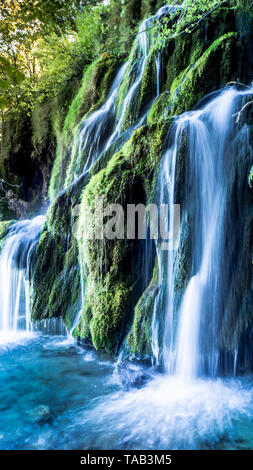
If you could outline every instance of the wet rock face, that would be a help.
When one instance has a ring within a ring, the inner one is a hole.
[[[6,193],[5,198],[6,198],[9,209],[15,213],[18,219],[26,218],[28,214],[29,207],[29,203],[27,203],[27,202],[17,198],[17,197],[12,190],[10,190]]]
[[[96,195],[103,196],[108,203],[145,203],[154,202],[161,159],[173,117],[191,109],[207,94],[238,78],[248,84],[253,77],[252,34],[252,2],[244,0],[235,11],[224,7],[216,11],[191,34],[167,41],[161,53],[160,97],[153,103],[156,91],[156,50],[150,53],[136,97],[127,109],[123,129],[124,137],[112,154],[107,154],[85,175],[81,174],[67,190],[59,196],[66,183],[66,177],[71,158],[74,173],[76,160],[73,156],[75,126],[82,131],[85,114],[98,109],[103,104],[120,64],[114,57],[104,54],[91,66],[69,107],[64,123],[56,136],[50,120],[50,103],[45,103],[37,109],[31,121],[20,116],[14,121],[6,123],[6,134],[0,166],[1,175],[20,188],[17,192],[9,190],[5,195],[9,207],[19,219],[46,203],[49,181],[51,198],[57,198],[51,207],[38,245],[34,276],[33,318],[37,320],[62,316],[69,329],[81,304],[80,282],[83,275],[86,297],[82,317],[74,335],[100,348],[116,355],[127,335],[126,350],[130,356],[146,359],[151,356],[151,324],[155,300],[159,287],[154,249],[146,280],[142,283],[145,252],[141,244],[118,240],[112,245],[90,241],[77,240],[72,231],[73,223],[85,232],[85,212],[87,204],[91,209]],[[247,165],[242,160],[237,162],[230,186],[232,207],[228,208],[226,221],[234,232],[232,257],[236,273],[229,279],[232,286],[228,301],[228,308],[221,320],[221,329],[230,341],[235,330],[240,344],[240,357],[242,356],[246,324],[248,338],[251,324],[252,286],[251,266],[252,254],[252,192],[247,185],[251,157],[247,155]],[[186,195],[188,161],[189,157],[187,135],[185,131],[178,152],[176,168],[175,203],[180,204],[185,216],[182,225],[176,281],[176,303],[178,306],[190,275],[192,258],[191,229],[194,210],[190,205]],[[139,4],[132,22],[136,23],[144,16],[155,12],[162,2],[144,1]],[[118,108],[133,81],[133,75],[124,79],[116,104]],[[135,43],[130,56],[133,71],[137,68],[142,56]],[[149,109],[147,124],[133,131],[131,127]],[[160,304],[162,330],[165,298],[161,295]],[[126,370],[122,370],[123,381],[131,381]],[[239,228],[230,221],[235,218],[242,228],[236,236]],[[128,11],[133,13],[134,2],[129,2]],[[111,132],[110,123],[101,132]],[[81,164],[85,163],[85,152],[80,157]],[[73,210],[76,205],[81,206],[78,214]],[[228,349],[228,344],[221,344],[221,349]],[[82,274],[80,268],[80,259],[84,266]],[[238,322],[238,314],[244,321]]]
[[[29,211],[31,215],[40,210],[47,197],[49,179],[55,154],[55,139],[50,126],[50,122],[46,124],[46,129],[39,146],[35,141],[35,130],[29,117],[23,114],[19,114],[9,118],[3,125],[3,138],[0,159],[0,176],[10,187],[13,193],[12,197],[7,194],[6,201],[9,207],[9,212],[16,214],[16,218],[20,219],[25,217]],[[13,199],[24,201],[22,210],[21,204],[15,204]],[[29,209],[25,208],[25,203],[29,204]],[[42,120],[41,125],[44,129],[44,124]],[[12,202],[8,201],[13,198]]]
[[[27,413],[31,416],[34,421],[34,423],[42,425],[43,424],[50,422],[52,419],[51,413],[49,407],[46,405],[40,405],[28,411]]]

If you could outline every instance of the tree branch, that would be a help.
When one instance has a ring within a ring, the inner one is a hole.
[[[253,100],[252,100],[248,102],[238,111],[239,112],[233,114],[232,116],[237,118],[236,119],[235,123],[238,124],[239,124],[241,116],[241,115],[246,108],[250,105],[253,104]]]

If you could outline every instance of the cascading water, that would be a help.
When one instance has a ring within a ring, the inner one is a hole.
[[[157,79],[157,92],[156,96],[159,97],[160,93],[160,77],[161,61],[161,54],[160,51],[157,55],[156,60]]]
[[[106,150],[121,136],[129,109],[131,109],[134,117],[135,125],[129,128],[131,132],[143,124],[147,115],[147,109],[142,116],[135,116],[136,112],[134,108],[137,100],[140,87],[143,79],[146,66],[151,53],[153,55],[152,46],[154,42],[155,35],[152,34],[152,27],[155,26],[155,21],[160,21],[162,18],[170,13],[174,13],[181,7],[176,5],[172,6],[166,4],[163,8],[162,6],[155,15],[145,20],[139,28],[137,38],[136,57],[137,55],[138,62],[129,63],[129,67],[126,71],[126,75],[132,76],[132,84],[127,91],[120,108],[118,111],[119,118],[114,131],[111,136],[106,146]],[[150,104],[148,110],[149,110],[153,103],[160,93],[160,78],[161,58],[161,54],[159,51],[155,60],[157,85],[156,86],[156,94]],[[140,54],[140,58],[138,60],[138,54]],[[130,137],[128,132],[126,137]],[[121,140],[121,146],[124,141]]]
[[[130,137],[130,133],[145,122],[147,111],[140,117],[137,112],[134,121],[134,125],[130,126],[124,138],[124,123],[130,108],[133,114],[138,95],[153,42],[152,25],[157,20],[181,7],[171,6],[164,6],[153,16],[145,20],[141,25],[138,32],[135,49],[136,58],[132,63],[127,62],[122,66],[117,74],[105,103],[97,110],[92,113],[84,120],[76,137],[72,150],[71,158],[66,177],[66,188],[82,174],[90,171],[95,162],[106,152],[112,148],[113,152],[119,140],[119,147]],[[1,254],[1,276],[3,280],[0,289],[0,301],[2,305],[2,322],[1,329],[5,331],[19,329],[21,324],[23,329],[30,329],[30,306],[31,288],[30,281],[31,259],[39,237],[41,225],[44,219],[40,216],[31,221],[19,222],[13,225]],[[131,84],[125,93],[119,109],[117,109],[117,101],[121,85],[127,77]],[[161,56],[159,52],[155,60],[157,74],[156,99],[160,91],[160,76]],[[82,309],[77,314],[71,330],[71,335],[77,325],[82,311]],[[25,306],[25,316],[21,312],[21,304]],[[83,303],[83,286],[82,288],[82,305]]]
[[[0,264],[0,334],[7,335],[22,330],[28,331],[31,330],[31,323],[32,267],[33,259],[44,219],[44,216],[39,216],[32,220],[26,220],[13,224],[10,229],[1,251]]]
[[[231,172],[238,156],[238,141],[241,147],[248,146],[248,134],[243,126],[236,125],[234,114],[240,110],[248,96],[252,95],[253,89],[241,91],[232,86],[223,90],[199,110],[186,113],[176,119],[173,142],[164,155],[159,180],[160,203],[169,202],[169,220],[170,230],[173,234],[173,206],[175,202],[177,165],[184,139],[187,139],[187,152],[184,148],[185,181],[180,183],[184,185],[184,195],[181,229],[182,233],[189,226],[192,243],[192,254],[188,253],[190,279],[185,289],[181,303],[175,301],[175,286],[180,278],[180,255],[176,250],[165,253],[158,249],[160,272],[160,291],[156,300],[153,317],[152,334],[153,353],[157,363],[162,353],[162,359],[165,370],[176,375],[184,380],[189,380],[205,373],[212,376],[216,376],[219,359],[219,324],[224,315],[227,293],[224,287],[228,276],[224,264],[224,252],[228,271],[231,260],[226,252],[225,240],[228,235],[225,220],[226,211],[231,202],[229,198],[229,185]],[[165,311],[163,340],[160,345],[160,356],[158,350],[159,312],[161,305]],[[187,244],[187,238],[180,243]]]
[[[37,335],[23,347],[10,349],[0,348],[1,359],[0,380],[1,403],[8,404],[10,409],[2,411],[0,439],[1,448],[72,448],[169,449],[252,446],[253,438],[250,428],[253,414],[252,383],[248,377],[232,379],[209,379],[198,376],[217,374],[220,351],[220,323],[224,315],[229,277],[228,272],[232,262],[231,254],[225,250],[229,235],[225,221],[232,202],[230,188],[234,163],[242,149],[249,147],[247,126],[236,124],[233,114],[239,110],[253,90],[241,91],[231,86],[217,94],[199,110],[186,113],[175,119],[169,142],[162,161],[157,191],[158,204],[169,204],[169,231],[172,235],[168,250],[162,249],[161,240],[157,242],[159,289],[154,302],[152,326],[152,347],[155,364],[162,364],[166,375],[132,363],[133,379],[129,387],[127,372],[124,389],[119,383],[117,374],[113,374],[114,364],[92,351],[78,348],[72,341],[52,338],[50,334],[65,333],[63,322],[52,319],[52,326],[42,319],[46,336]],[[162,56],[160,52],[155,56],[152,46],[152,22],[173,11],[173,7],[166,6],[140,26],[135,45],[135,56],[119,70],[105,103],[83,121],[76,138],[65,183],[66,187],[91,168],[105,152],[112,153],[122,145],[136,128],[144,123],[149,109],[159,95],[162,86],[161,71]],[[18,222],[12,225],[2,248],[0,260],[0,334],[31,330],[32,265],[44,217],[38,217],[31,221]],[[151,101],[138,109],[137,104],[146,67],[151,53],[156,67],[156,85],[149,97]],[[81,304],[69,333],[71,338],[81,317],[85,304],[82,260],[80,259],[81,281]],[[179,248],[174,208],[174,203],[181,203],[181,234]],[[238,344],[234,341],[234,374],[238,355]],[[17,385],[24,393],[16,394]],[[12,433],[18,422],[18,432]],[[67,252],[70,244],[70,234],[67,243]],[[241,438],[243,432],[245,443]]]
[[[73,334],[80,320],[82,314],[84,310],[84,305],[85,291],[84,280],[83,265],[81,257],[79,262],[80,266],[80,270],[81,288],[81,307],[79,311],[78,311],[71,328],[69,332],[69,337],[73,338]]]
[[[139,29],[138,34],[138,48],[141,54],[141,58],[137,64],[137,68],[134,72],[134,78],[132,86],[127,91],[127,93],[122,103],[119,114],[120,117],[117,123],[116,127],[109,140],[107,144],[106,151],[119,136],[121,132],[124,121],[126,116],[126,112],[131,105],[134,101],[144,73],[146,64],[148,59],[149,47],[149,37],[147,31],[148,28],[153,19],[154,18],[149,18],[142,23]],[[128,73],[131,74],[134,65],[130,63],[131,67],[129,71],[128,69]]]
[[[252,419],[252,380],[249,376],[244,383],[240,378],[217,378],[221,339],[220,325],[225,316],[232,263],[231,250],[227,246],[228,238],[232,245],[234,241],[230,233],[231,225],[225,223],[235,216],[230,212],[233,205],[232,186],[238,186],[238,177],[234,168],[243,167],[242,174],[247,175],[252,162],[247,124],[237,124],[234,114],[238,112],[253,93],[253,87],[243,91],[231,86],[214,95],[199,110],[186,113],[176,119],[170,133],[167,148],[164,154],[157,188],[158,204],[169,204],[169,231],[172,235],[167,250],[162,249],[162,240],[157,241],[159,281],[159,291],[155,298],[152,325],[152,345],[155,364],[162,364],[166,374],[155,374],[149,382],[142,387],[126,391],[117,391],[107,400],[101,400],[88,415],[84,413],[80,419],[85,428],[98,426],[100,432],[102,427],[109,443],[116,441],[121,448],[141,448],[144,441],[147,448],[176,449],[239,448],[236,434],[243,422],[247,431],[239,431],[245,436],[249,436],[250,423]],[[181,198],[181,228],[179,247],[174,204],[180,201],[176,198]],[[234,344],[234,356],[236,362],[238,345]],[[138,365],[134,372],[138,377]],[[247,449],[253,445],[247,441]],[[104,445],[101,439],[99,449]]]
[[[108,146],[108,133],[110,136],[110,130],[115,118],[115,104],[119,87],[124,76],[128,63],[125,63],[120,69],[114,81],[106,101],[102,107],[89,115],[82,125],[80,132],[77,137],[72,150],[71,162],[67,176],[67,182],[71,181],[73,171],[75,180],[80,174],[90,170],[95,162]],[[80,167],[83,155],[85,155],[85,163],[83,167]]]
[[[155,15],[147,19],[140,25],[137,36],[133,58],[124,64],[120,69],[114,81],[106,101],[100,108],[89,115],[81,125],[80,129],[76,135],[71,153],[71,157],[66,176],[65,186],[66,188],[85,172],[89,172],[97,160],[98,160],[107,152],[112,153],[119,150],[122,145],[130,138],[132,132],[144,123],[149,110],[155,99],[159,96],[160,90],[160,79],[161,55],[160,51],[155,59],[156,75],[157,83],[153,98],[151,97],[150,102],[147,109],[140,110],[137,105],[140,91],[147,63],[153,52],[152,47],[155,37],[155,28],[153,32],[154,21],[159,21],[165,16],[172,12],[175,13],[181,6],[171,6],[167,5],[159,9]],[[129,115],[131,115],[131,124],[126,122]],[[126,81],[129,86],[122,90]],[[122,99],[118,100],[121,93]]]
[[[175,231],[175,222],[174,197],[175,187],[176,169],[177,147],[176,143],[182,139],[182,126],[178,125],[176,129],[175,138],[175,143],[165,153],[163,157],[163,162],[158,185],[159,207],[167,203],[169,207],[169,212],[168,223],[171,236],[169,243],[168,250],[161,250],[159,244],[157,248],[158,260],[159,281],[161,286],[165,281],[166,285],[165,293],[160,289],[154,303],[154,307],[152,325],[152,346],[155,363],[159,364],[161,357],[159,349],[159,331],[161,327],[159,320],[159,311],[162,305],[166,305],[166,314],[163,328],[164,332],[163,337],[163,361],[164,367],[168,372],[172,372],[174,358],[173,347],[173,315],[174,293],[174,251],[179,240],[176,240],[179,234]]]

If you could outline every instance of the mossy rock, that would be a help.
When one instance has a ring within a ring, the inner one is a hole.
[[[57,198],[50,210],[37,248],[37,260],[34,273],[34,299],[33,317],[39,319],[49,317],[62,316],[69,329],[81,305],[80,276],[85,286],[85,298],[81,320],[75,331],[75,336],[90,342],[98,349],[102,349],[114,354],[118,352],[124,337],[130,331],[127,342],[130,353],[143,355],[151,353],[151,325],[154,302],[158,290],[157,270],[148,284],[143,286],[139,255],[141,248],[140,242],[120,240],[87,240],[84,236],[90,222],[90,213],[94,213],[94,204],[97,197],[103,197],[105,204],[119,203],[125,208],[128,203],[153,203],[164,139],[171,124],[171,114],[177,115],[190,110],[208,93],[237,77],[240,46],[239,35],[232,30],[234,26],[231,12],[221,9],[191,35],[185,35],[168,42],[164,57],[163,92],[155,102],[148,116],[148,124],[136,130],[129,141],[116,154],[107,156],[92,169],[90,180],[82,181]],[[51,178],[50,194],[53,199],[64,186],[74,138],[78,139],[79,128],[85,117],[104,102],[119,64],[116,58],[105,53],[85,70],[82,83],[68,110],[62,132],[57,124],[57,154]],[[145,109],[155,92],[156,75],[155,52],[148,59],[138,95],[127,111],[123,125],[124,130],[135,121],[137,116]],[[178,291],[182,292],[190,275],[189,270],[190,244],[184,243],[179,254],[179,275],[176,280]],[[176,203],[184,203],[184,175],[187,153],[183,141],[176,169]],[[121,111],[123,99],[133,83],[134,73],[128,73],[121,84],[117,100],[117,113]],[[74,204],[79,202],[81,191],[82,195],[78,222],[79,226],[78,241],[72,233]],[[138,65],[140,54],[135,41],[129,59],[129,71]],[[45,136],[37,134],[37,143],[44,141]],[[216,23],[220,15],[228,21]],[[185,232],[185,238],[189,241],[190,235]],[[80,260],[84,268],[80,274]],[[145,5],[148,12],[152,5]]]
[[[168,100],[170,95],[170,91],[163,91],[165,92],[161,93],[154,103],[150,110],[148,114],[147,119],[148,124],[151,124],[156,122],[160,120],[163,120],[169,117],[168,104]]]
[[[125,144],[119,152],[113,156],[104,169],[92,176],[83,193],[80,209],[79,224],[79,237],[80,255],[86,266],[86,275],[87,282],[85,296],[85,306],[79,329],[79,335],[85,337],[90,336],[95,347],[113,353],[117,352],[128,328],[130,327],[133,314],[133,302],[137,302],[143,288],[139,257],[140,241],[136,240],[102,240],[86,239],[87,231],[90,225],[93,229],[96,222],[95,203],[98,197],[103,197],[104,205],[119,204],[126,210],[127,203],[141,203],[145,204],[153,200],[156,182],[156,177],[162,152],[162,143],[168,127],[158,127],[154,126],[144,126],[135,131],[130,141]]]
[[[99,107],[104,102],[109,91],[118,68],[120,64],[115,56],[104,53],[87,68],[85,69],[81,85],[69,107],[64,123],[62,132],[56,131],[57,141],[56,156],[51,174],[49,186],[49,194],[51,202],[66,185],[66,180],[71,159],[76,157],[72,155],[75,141],[79,138],[80,127],[87,115]]]
[[[64,138],[66,142],[71,143],[68,139],[72,137],[75,126],[78,125],[85,116],[99,106],[105,100],[108,93],[117,69],[119,65],[118,61],[115,56],[112,56],[107,53],[104,53],[85,70],[81,85],[69,108],[64,124],[63,131]]]
[[[236,79],[237,69],[237,58],[240,51],[240,46],[237,33],[231,32],[220,37],[212,43],[210,47],[206,50],[199,60],[186,73],[176,91],[172,99],[171,114],[180,114],[193,108],[193,106],[207,94],[213,91],[222,85],[226,85],[230,81]],[[217,63],[221,65],[218,68]]]
[[[164,91],[155,102],[148,115],[148,123],[166,119],[171,115],[178,115],[190,110],[205,96],[221,86],[225,86],[228,82],[237,78],[238,70],[238,63],[241,47],[238,35],[235,31],[224,35],[215,40],[202,54],[196,61],[195,58],[198,57],[202,49],[200,47],[194,55],[190,55],[190,61],[184,69],[178,66],[178,76],[175,73],[172,57],[167,67],[172,68],[172,72],[168,81],[169,90]],[[216,67],[217,63],[220,63],[220,67]]]
[[[14,221],[0,221],[0,252],[1,250],[3,245],[9,232],[10,227],[16,222]]]
[[[158,293],[159,288],[158,283],[158,266],[156,261],[153,272],[153,276],[149,285],[143,293],[134,309],[134,316],[132,326],[127,338],[127,346],[128,354],[142,356],[140,357],[152,356],[152,351],[151,343],[152,337],[152,322],[154,310],[155,299]]]
[[[43,228],[37,248],[36,261],[34,268],[33,281],[33,288],[34,290],[32,316],[34,320],[40,320],[44,318],[62,317],[68,330],[72,325],[75,317],[81,307],[81,303],[80,270],[78,260],[78,248],[77,241],[72,232],[72,226],[74,222],[74,216],[72,212],[72,200],[69,194],[65,193],[55,201],[48,212],[46,222]]]

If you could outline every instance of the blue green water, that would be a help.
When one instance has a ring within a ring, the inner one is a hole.
[[[166,376],[135,365],[118,368],[108,357],[80,347],[63,337],[44,336],[37,334],[0,341],[0,449],[211,449],[246,449],[253,448],[253,431],[252,426],[253,404],[253,377],[234,378],[211,380],[198,380],[191,383],[182,383],[174,377]]]

